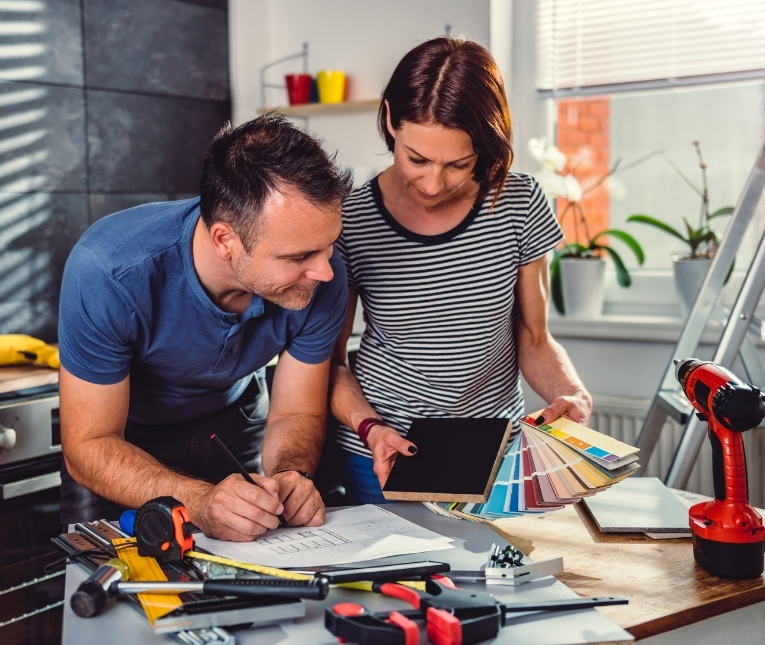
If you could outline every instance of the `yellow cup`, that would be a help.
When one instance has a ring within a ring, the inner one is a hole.
[[[319,100],[320,103],[339,103],[343,101],[345,92],[346,77],[344,71],[334,70],[325,70],[317,72],[317,85]]]

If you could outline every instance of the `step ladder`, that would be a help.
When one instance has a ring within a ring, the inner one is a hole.
[[[696,357],[701,338],[713,313],[720,311],[718,301],[726,278],[730,271],[765,186],[765,145],[759,153],[693,306],[689,314],[671,358],[645,420],[637,441],[644,472],[668,416],[685,427],[665,480],[667,486],[681,489],[685,488],[707,432],[706,423],[698,419],[675,378],[673,359]],[[746,373],[746,380],[765,390],[765,371],[759,360],[754,343],[747,335],[765,285],[765,229],[735,302],[727,317],[727,321],[712,360],[730,370],[736,358],[740,357]]]

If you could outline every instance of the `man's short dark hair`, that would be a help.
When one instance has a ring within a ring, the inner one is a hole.
[[[284,117],[276,113],[267,113],[235,128],[228,122],[215,136],[206,153],[200,181],[200,209],[202,218],[208,229],[216,222],[226,222],[240,238],[247,253],[257,243],[258,229],[257,220],[265,202],[273,191],[294,190],[317,207],[336,208],[352,189],[351,173],[338,168],[335,161],[336,155],[328,156],[318,141],[293,125]]]

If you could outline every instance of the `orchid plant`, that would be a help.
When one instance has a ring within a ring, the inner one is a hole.
[[[575,173],[586,161],[585,154],[570,162],[566,155],[555,146],[547,143],[545,138],[532,138],[528,144],[529,152],[543,167],[534,175],[548,199],[565,198],[568,202],[558,217],[561,225],[567,217],[573,218],[575,238],[556,250],[550,267],[552,300],[559,313],[564,313],[560,267],[560,261],[564,258],[579,258],[584,259],[599,258],[605,253],[610,257],[614,265],[618,283],[623,287],[630,287],[631,277],[619,253],[611,246],[608,238],[617,239],[633,252],[639,265],[644,263],[644,252],[635,238],[627,232],[617,229],[605,229],[591,235],[582,205],[582,197],[608,180],[619,168],[620,160],[616,161],[608,172],[583,189]],[[628,166],[632,167],[649,157],[645,157]]]
[[[689,252],[686,258],[693,259],[711,259],[714,255],[719,244],[718,235],[711,229],[711,222],[719,217],[729,215],[734,211],[732,206],[724,206],[710,213],[708,189],[706,172],[707,166],[703,158],[699,141],[693,141],[701,171],[702,187],[698,186],[692,181],[672,162],[668,161],[670,165],[681,177],[701,198],[701,203],[698,223],[695,227],[687,218],[683,216],[683,222],[685,226],[685,234],[659,219],[645,214],[632,214],[626,222],[634,222],[650,225],[680,240],[686,244]]]

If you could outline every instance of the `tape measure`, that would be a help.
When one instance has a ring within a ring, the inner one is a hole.
[[[181,561],[185,553],[194,547],[192,533],[195,528],[191,521],[187,510],[181,502],[170,496],[163,496],[151,500],[142,505],[136,512],[132,534],[137,537],[139,554],[143,556],[152,556],[163,562]]]
[[[287,579],[300,580],[313,580],[315,576],[277,568],[254,564],[241,562],[222,557],[200,552],[190,551],[185,554],[189,558],[212,562],[255,572],[261,574]],[[373,591],[372,582],[347,582],[334,585],[341,587],[365,591]],[[426,591],[426,583],[423,581],[398,581],[398,584],[411,587],[422,591]]]
[[[126,563],[130,572],[130,579],[135,582],[154,581],[168,581],[156,558],[139,555],[137,543],[135,538],[122,538],[111,540],[117,551],[118,557]],[[149,622],[153,629],[156,620],[183,605],[183,603],[178,594],[166,593],[138,593],[137,596]]]
[[[314,576],[266,566],[241,562],[218,556],[195,551],[188,551],[185,556],[197,559],[234,567],[262,574],[281,578],[297,580],[312,580]]]

